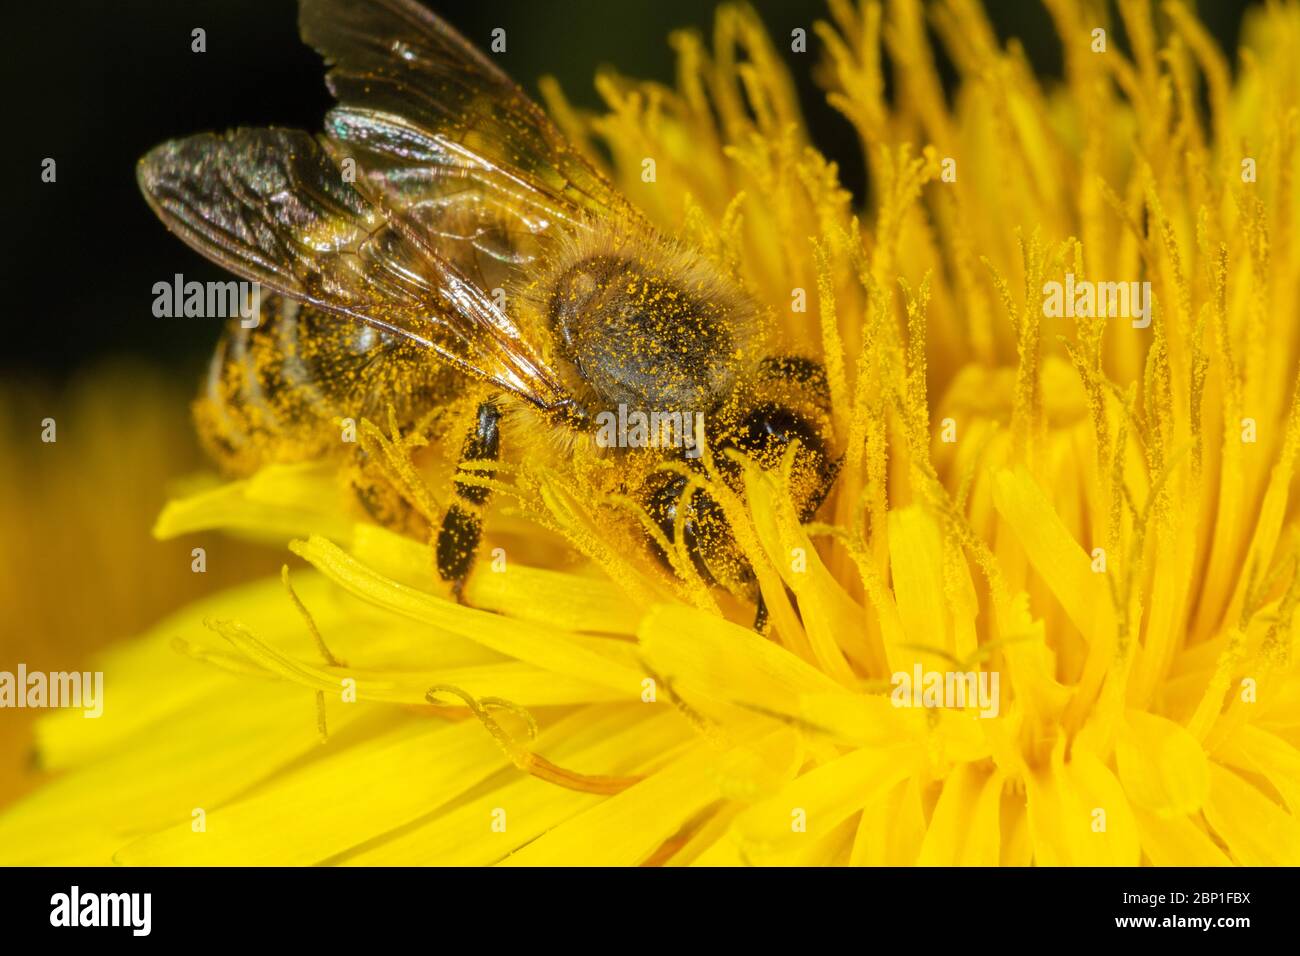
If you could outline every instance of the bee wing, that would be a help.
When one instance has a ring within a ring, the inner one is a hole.
[[[369,325],[428,350],[464,372],[491,381],[542,408],[554,408],[568,400],[561,385],[494,301],[410,225],[376,207],[347,181],[317,139],[299,130],[243,129],[221,136],[205,134],[163,144],[141,159],[136,177],[146,198],[164,223],[197,251],[242,276],[292,298]]]
[[[304,41],[316,48],[331,66],[326,82],[340,104],[327,116],[326,133],[339,148],[356,159],[378,200],[406,211],[418,222],[431,213],[440,218],[450,206],[479,230],[480,246],[495,242],[488,254],[515,251],[509,236],[540,233],[557,221],[577,225],[593,217],[642,218],[611,184],[578,153],[541,110],[515,83],[444,21],[411,0],[301,0],[300,29]]]

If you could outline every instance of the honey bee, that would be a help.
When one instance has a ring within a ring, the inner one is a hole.
[[[390,407],[402,425],[437,434],[465,426],[461,458],[433,548],[438,572],[458,598],[480,542],[488,487],[466,480],[466,463],[496,463],[511,455],[509,435],[549,431],[564,437],[546,446],[524,442],[533,455],[596,441],[599,421],[625,409],[681,412],[683,422],[699,420],[722,479],[740,493],[740,469],[727,450],[776,469],[792,446],[795,503],[806,519],[818,508],[835,479],[826,373],[814,359],[770,352],[764,310],[741,285],[698,251],[654,228],[495,65],[442,20],[410,0],[302,0],[300,34],[327,60],[327,85],[337,101],[318,136],[292,129],[249,128],[170,141],[153,149],[138,163],[139,188],[166,226],[204,256],[273,292],[257,328],[231,324],[218,348],[197,413],[204,441],[228,470],[248,473],[267,461],[327,456],[339,447],[337,420],[382,419]],[[682,547],[704,581],[756,602],[760,631],[765,617],[761,596],[718,503],[701,482],[703,464],[685,443],[602,450],[618,459],[617,490],[638,504],[672,547]],[[358,496],[378,521],[410,531],[410,516],[376,486],[357,481]],[[656,536],[642,532],[647,548],[671,566]]]

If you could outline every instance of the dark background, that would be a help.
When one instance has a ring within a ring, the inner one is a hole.
[[[295,5],[289,0],[120,0],[64,4],[47,0],[8,0],[4,14],[3,69],[4,178],[3,319],[0,376],[58,383],[99,357],[136,356],[183,376],[197,376],[218,334],[217,320],[154,318],[152,285],[181,271],[187,279],[218,279],[222,274],[169,235],[147,209],[133,182],[135,159],[162,140],[210,129],[267,124],[317,129],[329,103],[320,58],[297,39]],[[710,0],[455,0],[432,5],[474,42],[485,45],[494,26],[507,29],[508,51],[499,57],[506,70],[534,96],[538,75],[555,74],[571,100],[582,106],[599,106],[591,82],[597,65],[613,64],[624,74],[672,82],[674,60],[666,38],[673,28],[693,26],[709,33],[714,5]],[[811,23],[827,16],[823,0],[754,0],[761,17],[790,59],[816,143],[840,165],[843,181],[860,198],[864,188],[861,155],[849,124],[827,106],[808,76],[821,51]],[[1037,0],[985,0],[1000,35],[1020,37],[1039,72],[1060,76],[1060,49],[1046,12]],[[1233,0],[1201,0],[1197,9],[1226,50],[1235,50],[1243,3]],[[809,29],[809,54],[788,53],[791,28]],[[57,183],[40,182],[42,158],[57,159]],[[207,29],[207,53],[191,53],[191,29]],[[1117,17],[1112,17],[1112,42],[1123,44]]]

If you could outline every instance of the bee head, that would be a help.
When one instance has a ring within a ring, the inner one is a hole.
[[[818,362],[796,357],[781,357],[762,360],[753,378],[739,386],[713,413],[704,417],[704,431],[718,475],[736,493],[744,492],[741,456],[768,470],[780,470],[788,454],[792,456],[790,473],[791,489],[801,520],[809,519],[829,493],[840,463],[831,457],[832,435],[826,374]],[[648,514],[668,542],[675,544],[680,530],[684,550],[705,583],[719,584],[737,593],[753,589],[753,574],[721,507],[703,483],[691,480],[685,472],[664,470],[651,473],[642,497]],[[669,561],[658,542],[651,543],[661,559]],[[685,459],[698,469],[698,460],[686,452]]]
[[[802,521],[810,518],[828,494],[838,471],[839,459],[832,457],[832,432],[829,395],[825,371],[819,363],[802,357],[785,356],[763,359],[752,381],[737,389],[730,400],[706,420],[706,431],[718,470],[725,481],[738,492],[742,480],[740,463],[728,451],[741,454],[767,471],[781,469],[787,455],[792,455],[790,474],[791,490]]]

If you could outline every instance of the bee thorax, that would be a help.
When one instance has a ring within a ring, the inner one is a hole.
[[[738,350],[728,323],[728,304],[688,289],[668,271],[628,258],[605,255],[586,258],[562,274],[550,293],[549,316],[562,358],[572,366],[581,387],[595,393],[597,404],[652,409],[710,409],[732,386],[738,373]]]

